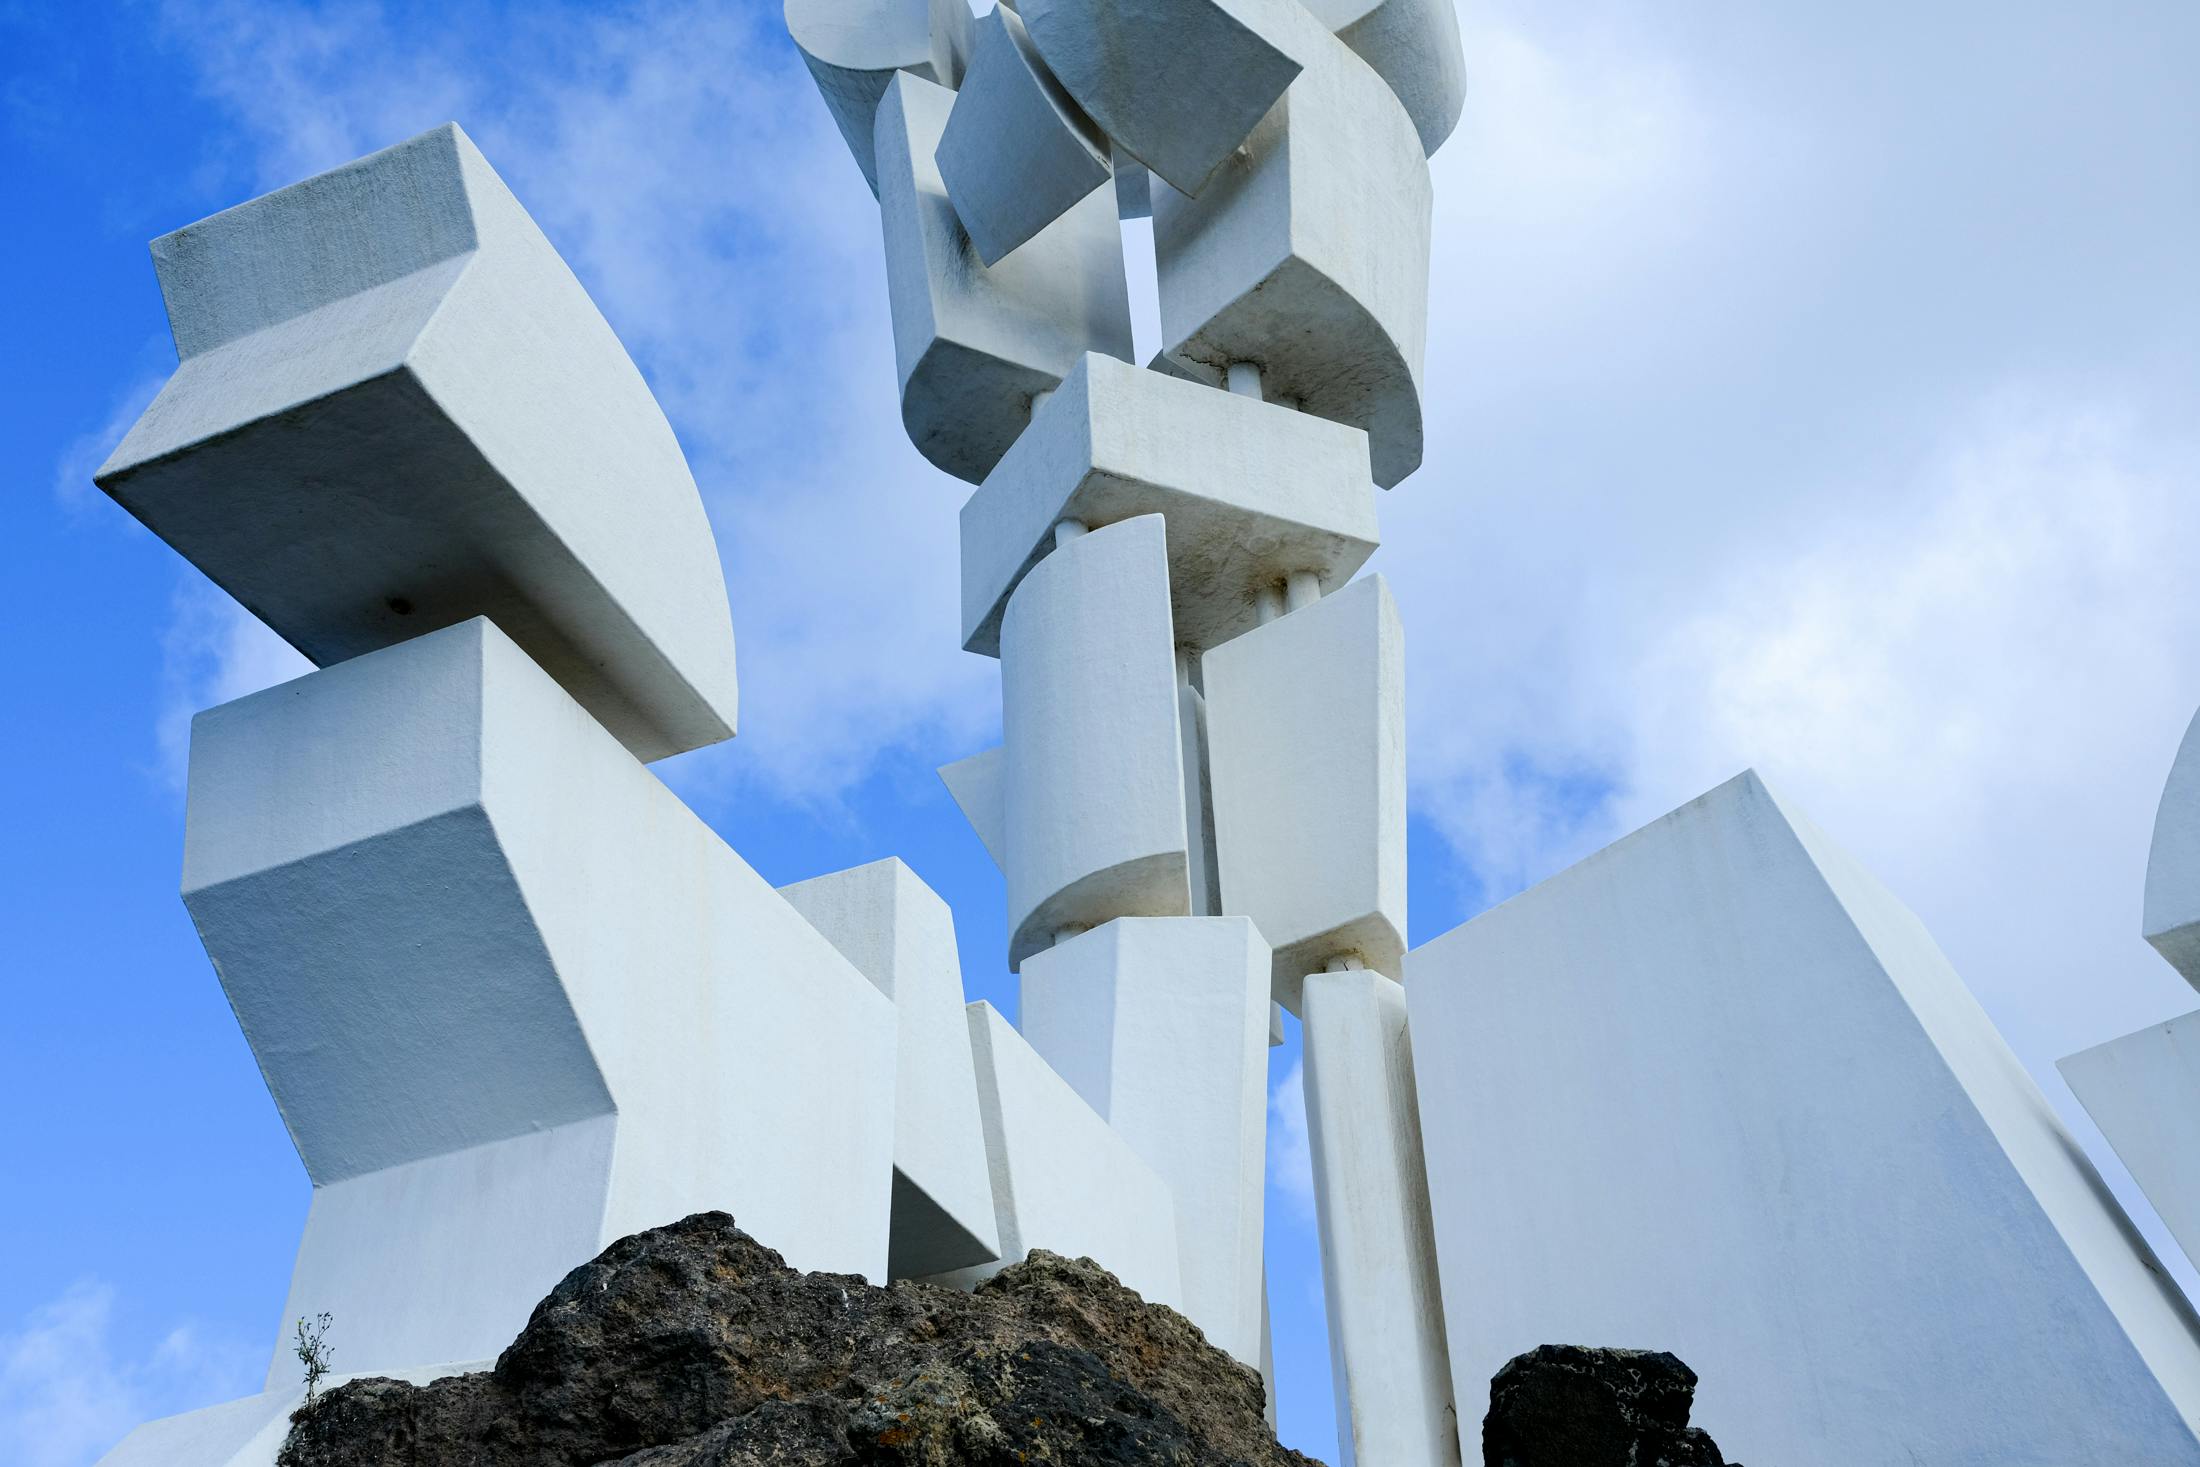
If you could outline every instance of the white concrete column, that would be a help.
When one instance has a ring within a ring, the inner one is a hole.
[[[1258,399],[1264,398],[1262,375],[1259,364],[1248,361],[1234,361],[1228,364],[1225,377],[1225,384],[1228,391],[1237,395]]]
[[[1296,611],[1313,604],[1320,599],[1321,591],[1319,573],[1311,570],[1296,570],[1287,575],[1284,585],[1285,611]]]

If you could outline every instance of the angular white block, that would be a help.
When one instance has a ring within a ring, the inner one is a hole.
[[[1101,6],[1087,0],[1026,0],[1018,7],[1038,51],[1063,86],[1110,137],[1159,176],[1187,193],[1198,193],[1222,161],[1242,143],[1302,69],[1286,42],[1298,9],[1295,0],[1125,0]]]
[[[2143,931],[2146,940],[2194,986],[2200,989],[2200,716],[2196,716],[2180,745],[2160,801],[2153,830],[2144,890]]]
[[[881,97],[894,74],[900,70],[951,89],[960,85],[973,48],[973,17],[966,0],[785,0],[784,20],[826,104],[875,197],[880,192],[873,144],[875,120]]]
[[[1003,822],[1011,970],[1067,926],[1092,927],[1121,916],[1183,916],[1190,905],[1185,786],[1163,520],[1150,514],[1070,539],[1029,572],[1010,600],[1001,636],[1004,745]]]
[[[1171,613],[1179,645],[1211,647],[1257,625],[1259,596],[1295,571],[1315,570],[1325,590],[1347,582],[1380,543],[1365,435],[1355,429],[1097,355],[1086,355],[1033,418],[1030,428],[967,500],[961,513],[963,633],[965,650],[997,654],[1003,609],[1023,576],[1052,549],[1052,526],[1066,517],[1096,528],[1148,513],[1167,516]]]
[[[1342,1467],[1457,1467],[1461,1459],[1426,1182],[1405,996],[1398,982],[1372,971],[1336,971],[1307,976],[1303,994],[1304,1094],[1313,1169]]]
[[[947,904],[898,859],[890,858],[783,887],[779,893],[896,1006],[898,1031],[892,1226],[887,1265],[891,1278],[924,1276],[991,1261],[1000,1254],[981,1130],[953,918]]]
[[[1398,974],[1407,930],[1403,632],[1384,579],[1373,575],[1204,653],[1202,661],[1221,910],[1251,917],[1275,950],[1275,997],[1296,1013],[1300,980],[1335,958],[1357,953],[1371,969]]]
[[[2060,1060],[2058,1069],[2146,1195],[2189,1259],[2200,1259],[2200,1011],[2144,1029]]]
[[[317,664],[328,665],[477,616],[488,615],[641,759],[653,759],[731,737],[737,708],[734,643],[716,544],[680,447],[644,381],[572,273],[465,135],[449,125],[157,239],[152,247],[182,364],[96,477],[111,496]]]
[[[1420,383],[1425,345],[1432,192],[1420,139],[1395,94],[1363,61],[1301,9],[1295,24],[1306,69],[1234,156],[1195,198],[1157,184],[1152,202],[1163,341],[1167,354],[1214,381],[1234,362],[1258,365],[1268,399],[1368,430],[1375,483],[1390,488],[1418,467],[1423,452]]]
[[[1039,1247],[1069,1257],[1091,1257],[1148,1301],[1183,1309],[1183,1274],[1178,1261],[1175,1206],[1168,1186],[988,1003],[974,1002],[967,1009],[1002,1255],[997,1262],[943,1276],[935,1281],[968,1289]]]
[[[1743,1462],[2186,1464],[2200,1462],[2200,1350],[2188,1308],[1921,924],[1863,869],[1746,774],[1408,956],[1406,986],[1457,1408],[1462,1423],[1482,1417],[1492,1373],[1513,1355],[1542,1341],[1613,1340],[1674,1351],[1700,1374],[1694,1419]]]
[[[956,94],[902,71],[891,79],[877,112],[876,150],[886,263],[904,427],[919,452],[943,471],[971,482],[981,481],[1029,423],[1033,396],[1052,390],[1088,350],[1130,359],[1132,342],[1120,227],[1111,188],[1098,188],[1022,247],[988,268],[979,258],[949,198],[934,158]]]
[[[201,713],[194,724],[183,884],[185,900],[317,1192],[284,1319],[329,1310],[343,1325],[343,1365],[365,1371],[495,1355],[557,1279],[619,1236],[720,1207],[798,1266],[885,1275],[894,1141],[895,1006],[509,639],[478,618]],[[271,1381],[293,1367],[279,1351]]]
[[[98,1467],[274,1467],[291,1427],[291,1416],[305,1403],[302,1385],[286,1385],[266,1392],[142,1424],[99,1460]],[[494,1359],[385,1370],[372,1372],[422,1386],[448,1376],[490,1370]],[[370,1372],[332,1373],[322,1384],[326,1391]]]
[[[1189,885],[1193,916],[1220,916],[1204,699],[1197,689],[1186,682],[1178,688],[1180,740],[1183,761]]]
[[[1106,924],[1027,959],[1020,975],[1020,1023],[1033,1049],[1164,1179],[1174,1196],[1185,1313],[1215,1345],[1257,1369],[1261,1363],[1264,1288],[1262,1263],[1269,953],[1252,924],[1241,918],[1127,918]]]
[[[975,54],[936,150],[936,163],[958,216],[982,262],[990,267],[1111,180],[1109,141],[1058,84],[1038,56],[1014,11],[997,7],[978,20]]]
[[[938,774],[997,867],[1005,871],[1004,803],[1005,749],[997,746],[939,768]]]
[[[1455,0],[1303,0],[1309,10],[1352,48],[1392,89],[1415,124],[1425,155],[1432,156],[1453,131],[1466,101],[1467,77]]]

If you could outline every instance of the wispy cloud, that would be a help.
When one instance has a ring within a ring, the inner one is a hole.
[[[132,1357],[117,1340],[116,1296],[110,1285],[83,1280],[0,1334],[0,1457],[20,1467],[86,1467],[142,1421],[249,1393],[256,1388],[262,1361],[257,1353],[233,1342],[211,1339],[188,1324],[171,1329],[149,1349]]]
[[[1303,1220],[1313,1221],[1315,1213],[1313,1166],[1304,1097],[1303,1061],[1297,1061],[1273,1084],[1269,1098],[1267,1170],[1271,1185],[1294,1204]]]
[[[196,713],[312,671],[312,664],[226,594],[194,572],[185,571],[179,579],[171,604],[171,617],[162,637],[162,692],[156,730],[159,779],[174,791],[182,792],[188,769],[191,720]]]

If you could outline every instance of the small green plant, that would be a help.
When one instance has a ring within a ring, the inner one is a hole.
[[[306,1396],[305,1404],[310,1407],[315,1401],[321,1380],[328,1374],[331,1352],[327,1342],[327,1335],[333,1317],[324,1311],[311,1321],[303,1317],[297,1320],[295,1354],[303,1366]]]

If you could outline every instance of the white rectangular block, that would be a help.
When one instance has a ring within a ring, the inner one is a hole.
[[[1170,622],[1165,529],[1160,516],[1145,515],[1067,540],[1027,575],[1011,600],[1001,631],[1004,744],[1003,821],[1012,971],[1065,927],[1088,927],[1128,915],[1179,916],[1190,911],[1188,837],[1175,653]]]
[[[959,86],[973,48],[973,16],[966,0],[785,0],[784,19],[822,97],[875,196],[879,193],[874,147],[874,123],[882,96],[895,71],[902,70],[951,89]]]
[[[886,1267],[893,1278],[918,1277],[990,1261],[999,1254],[952,914],[946,903],[898,859],[890,858],[783,887],[779,893],[895,1005],[898,1029],[892,1230]]]
[[[1674,1351],[1701,1376],[1692,1419],[1742,1462],[2185,1464],[2200,1462],[2200,1358],[2191,1313],[1919,921],[1849,857],[1746,774],[1409,955],[1405,979],[1457,1407],[1463,1424],[1483,1416],[1491,1375],[1512,1356],[1542,1342],[1605,1342]]]
[[[1216,1346],[1255,1368],[1260,1366],[1264,1293],[1262,1262],[1269,956],[1252,923],[1240,918],[1120,919],[1028,958],[1021,973],[1021,1026],[1031,1045],[1168,1184],[1174,1197],[1185,1312]]]
[[[1335,957],[1357,952],[1370,968],[1396,975],[1406,932],[1403,633],[1383,578],[1373,575],[1207,652],[1202,656],[1221,911],[1251,916],[1275,951],[1276,998],[1296,1013],[1300,980]]]
[[[1365,970],[1310,974],[1303,995],[1304,1095],[1313,1163],[1341,1467],[1458,1467],[1462,1453],[1450,1377],[1404,991],[1389,977]]]
[[[1111,188],[1098,187],[1035,237],[991,267],[984,265],[954,209],[934,157],[957,94],[901,71],[889,81],[877,111],[875,145],[885,255],[904,427],[919,452],[945,472],[974,483],[982,480],[1030,421],[1033,395],[1053,389],[1087,351],[1130,358],[1132,341],[1119,221]]]
[[[1095,354],[1086,355],[1034,417],[1031,426],[966,502],[961,513],[963,634],[965,650],[998,655],[1001,615],[1020,581],[1051,549],[1053,525],[1067,517],[1094,529],[1145,514],[1167,516],[1171,602],[1177,642],[1200,649],[1213,646],[1257,625],[1259,597],[1293,572],[1314,571],[1325,591],[1347,582],[1380,543],[1365,434],[1356,429]]]
[[[1169,1187],[988,1003],[974,1002],[967,1009],[1001,1249],[999,1261],[941,1277],[935,1281],[968,1288],[1040,1248],[1070,1257],[1090,1257],[1150,1302],[1185,1308],[1175,1212]]]
[[[487,621],[475,619],[202,713],[194,723],[183,886],[185,900],[317,1192],[288,1313],[332,1312],[342,1323],[346,1367],[379,1370],[495,1355],[559,1277],[617,1237],[719,1207],[797,1266],[885,1275],[894,1144],[896,1011],[876,988],[557,684]]]
[[[2057,1067],[2189,1258],[2200,1260],[2200,1012],[2193,1012],[2062,1059]]]

